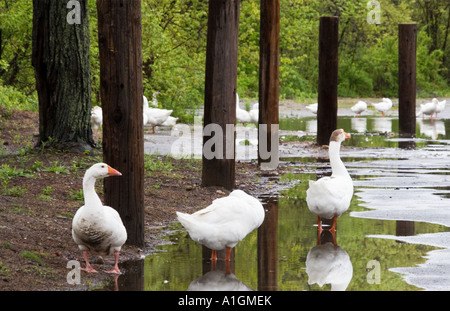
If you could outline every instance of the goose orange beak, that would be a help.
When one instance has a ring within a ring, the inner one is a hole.
[[[345,134],[345,139],[350,139],[351,137],[351,135],[347,133],[343,130],[344,136]]]
[[[108,167],[108,175],[111,176],[121,176],[122,174],[120,172],[113,168],[109,166]]]

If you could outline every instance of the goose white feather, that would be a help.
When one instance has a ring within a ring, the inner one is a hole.
[[[163,126],[167,126],[171,127],[175,126],[177,121],[178,121],[178,118],[171,116],[169,116],[162,124]]]
[[[211,205],[192,214],[188,214],[179,212],[176,213],[179,221],[186,229],[193,240],[207,247],[213,251],[212,259],[216,259],[214,251],[227,248],[227,260],[229,260],[229,250],[234,247],[251,232],[262,224],[265,214],[263,207],[259,200],[247,194],[241,190],[234,190],[226,197],[215,199]]]
[[[306,106],[306,109],[310,111],[315,114],[317,114],[318,108],[318,103],[316,103]]]
[[[420,109],[416,116],[418,116],[422,115],[422,119],[424,116],[425,115],[429,115],[431,120],[433,118],[433,114],[435,114],[437,110],[439,102],[436,98],[433,98],[431,102],[428,102],[424,104],[420,104]]]
[[[95,181],[100,178],[111,176],[119,176],[122,174],[105,163],[97,163],[88,169],[85,174],[83,180],[84,205],[77,210],[72,222],[72,236],[74,241],[79,247],[83,254],[87,267],[82,269],[88,272],[98,272],[90,266],[87,252],[103,255],[108,255],[115,254],[115,264],[113,269],[107,272],[120,274],[118,263],[119,253],[123,244],[127,241],[127,233],[119,214],[116,210],[108,206],[104,206],[101,201],[95,190]]]
[[[250,111],[249,112],[251,120],[251,122],[256,123],[258,123],[259,117],[259,103],[254,103]]]
[[[99,127],[102,126],[102,108],[99,106],[94,106],[91,110],[91,120],[92,126],[94,130],[98,130]]]
[[[252,120],[250,114],[247,110],[241,109],[239,105],[239,97],[237,93],[236,94],[236,118],[238,122],[242,123],[242,124],[251,122]]]
[[[327,243],[322,245],[317,245],[308,252],[306,260],[306,272],[308,276],[308,284],[317,284],[321,287],[325,284],[331,284],[331,291],[343,291],[348,287],[353,275],[353,267],[348,253],[339,246],[331,243]]]
[[[444,101],[439,101],[437,107],[436,112],[436,116],[437,118],[437,114],[445,110],[446,102],[446,100],[442,100]]]
[[[152,127],[152,133],[155,133],[155,127],[163,124],[169,117],[173,111],[174,110],[169,110],[165,109],[150,107],[147,100],[144,95],[144,112],[147,116],[148,122]],[[160,93],[156,91],[153,95],[154,99],[152,103],[152,106],[156,104],[157,106],[156,95]]]
[[[239,280],[237,278],[233,273],[229,272],[224,273],[224,271],[217,270],[210,271],[202,276],[191,282],[186,291],[252,291],[252,289],[247,286]]]
[[[377,111],[381,112],[383,117],[384,117],[387,111],[391,109],[393,105],[391,99],[387,98],[383,98],[382,101],[383,102],[376,103],[372,103],[372,104]]]
[[[306,193],[306,200],[308,207],[312,213],[318,216],[319,233],[322,229],[321,224],[321,218],[329,219],[333,219],[333,225],[331,229],[334,232],[337,218],[348,209],[353,195],[353,182],[347,170],[340,157],[340,150],[341,142],[351,137],[342,129],[337,129],[331,134],[329,146],[329,156],[332,172],[331,176],[323,177],[316,181],[309,181],[309,187]]]
[[[361,113],[367,110],[367,103],[363,101],[359,100],[355,105],[351,107],[352,113],[353,111],[356,115],[356,117],[358,117],[362,114]]]

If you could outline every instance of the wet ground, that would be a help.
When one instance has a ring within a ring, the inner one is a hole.
[[[313,290],[381,290],[385,291],[406,290],[450,290],[450,106],[433,121],[417,119],[416,139],[399,139],[398,134],[398,118],[395,108],[383,119],[374,111],[365,112],[361,118],[354,118],[348,109],[339,109],[339,126],[351,133],[352,138],[343,144],[341,156],[353,179],[355,191],[349,211],[339,218],[337,230],[337,246],[331,245],[329,236],[317,237],[316,219],[307,208],[305,200],[308,180],[314,180],[330,172],[325,149],[313,154],[309,150],[296,147],[296,142],[315,140],[316,116],[301,107],[281,106],[280,135],[284,143],[280,144],[280,165],[290,166],[289,173],[282,176],[261,176],[267,184],[288,181],[289,186],[280,189],[278,193],[260,193],[259,197],[266,209],[266,218],[262,226],[247,237],[236,247],[229,274],[225,273],[224,261],[219,260],[217,267],[211,267],[207,252],[203,252],[202,247],[190,239],[186,232],[178,223],[174,223],[168,230],[161,228],[161,235],[166,236],[167,244],[160,247],[158,251],[137,262],[128,262],[125,274],[119,277],[117,285],[120,290],[276,290],[284,291]],[[201,150],[201,134],[195,127],[182,134],[163,130],[152,136],[146,136],[146,152],[171,153],[181,150],[197,158]],[[237,160],[250,160],[256,156],[256,129],[249,127],[237,127]]]

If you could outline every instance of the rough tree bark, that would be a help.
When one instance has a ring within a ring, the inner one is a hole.
[[[67,1],[41,0],[33,0],[33,35],[32,63],[35,70],[36,81],[39,103],[39,145],[51,145],[59,149],[66,149],[82,151],[92,148],[95,144],[93,140],[90,120],[91,110],[90,65],[89,58],[89,27],[87,9],[87,0],[79,0],[79,13],[81,17],[81,23],[75,24],[68,23],[67,17],[71,10],[67,5]]]

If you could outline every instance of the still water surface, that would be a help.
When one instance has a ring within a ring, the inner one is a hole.
[[[266,218],[262,226],[246,237],[235,249],[235,258],[230,266],[231,274],[226,274],[223,261],[219,261],[214,271],[207,259],[210,253],[203,255],[201,246],[191,240],[182,226],[177,223],[172,224],[169,235],[165,237],[167,244],[159,247],[155,253],[136,263],[126,263],[126,273],[119,278],[119,290],[181,291],[188,290],[268,290],[291,291],[316,290],[384,290],[422,290],[426,287],[410,281],[398,268],[414,268],[426,263],[429,252],[440,248],[432,243],[406,243],[402,237],[449,233],[450,213],[445,207],[450,208],[450,170],[449,166],[450,146],[450,120],[423,121],[418,118],[416,139],[404,142],[395,135],[398,131],[398,120],[394,118],[363,118],[341,117],[338,125],[353,135],[352,139],[342,144],[361,148],[348,148],[340,153],[354,181],[355,191],[349,211],[339,218],[337,230],[337,246],[330,245],[328,236],[317,237],[316,217],[308,210],[305,199],[309,180],[314,180],[330,172],[327,161],[315,158],[297,158],[293,157],[281,159],[282,163],[293,167],[292,173],[277,178],[289,181],[291,186],[275,195],[260,195],[266,210]],[[294,137],[283,137],[287,140],[315,140],[315,118],[293,118],[280,120],[280,129],[302,133]],[[438,213],[445,213],[446,221]]]

